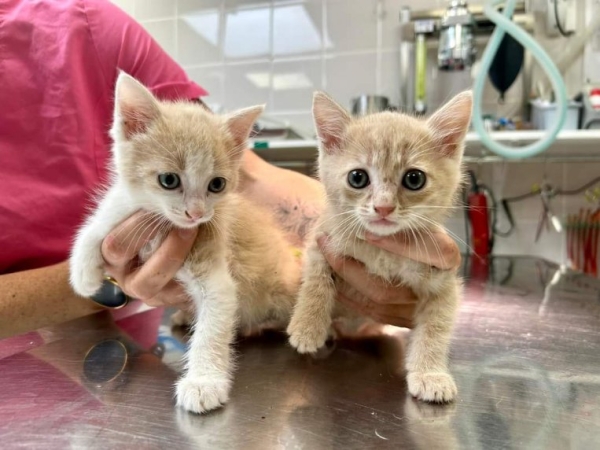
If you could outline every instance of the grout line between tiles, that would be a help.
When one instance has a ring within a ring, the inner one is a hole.
[[[329,32],[327,24],[327,6],[325,0],[321,0],[321,9],[322,15],[321,22],[322,28],[321,51],[321,88],[323,91],[327,91],[326,57],[326,42],[329,36]]]
[[[268,103],[266,107],[266,111],[269,112],[275,107],[274,104],[274,0],[271,0],[269,15],[269,92]]]
[[[383,17],[382,19],[383,7],[382,0],[378,0],[376,4],[376,18],[377,22],[376,29],[376,63],[375,72],[376,70],[375,93],[378,95],[382,95],[382,51],[381,49],[383,45]]]
[[[175,48],[175,52],[174,59],[179,62],[179,29],[178,31],[179,24],[178,15],[179,17],[178,10],[178,1],[175,1],[175,24],[174,31],[175,35],[174,38]]]
[[[150,24],[163,22],[167,21],[174,20],[176,21],[178,17],[176,15],[174,16],[166,16],[164,17],[151,19],[137,20],[139,24],[143,25],[146,24]]]

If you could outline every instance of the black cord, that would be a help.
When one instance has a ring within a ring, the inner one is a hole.
[[[600,175],[582,186],[573,190],[557,190],[556,193],[558,195],[562,195],[566,196],[575,195],[580,193],[584,191],[598,183],[600,183]]]
[[[513,197],[505,198],[501,201],[504,201],[508,203],[521,201],[522,200],[539,195],[541,191],[540,189],[537,189],[533,191],[528,193]]]
[[[554,11],[555,21],[558,29],[560,33],[563,37],[569,37],[574,34],[572,31],[568,32],[565,31],[560,22],[558,11],[558,4],[559,0],[553,0],[554,6]]]
[[[521,201],[525,199],[539,195],[542,190],[538,188],[532,192],[513,197],[506,198],[501,200],[501,204],[505,214],[509,222],[509,229],[506,231],[499,231],[496,226],[496,219],[493,220],[494,234],[504,237],[508,237],[514,232],[515,224],[510,208],[509,203]],[[576,195],[588,189],[598,183],[600,183],[600,176],[591,180],[578,188],[571,190],[561,190],[559,189],[554,192],[555,195],[569,196]]]
[[[561,190],[559,189],[555,191],[555,195],[569,196],[578,194],[595,185],[596,184],[600,183],[600,176],[593,179],[581,186],[575,189],[571,190]],[[539,188],[531,192],[517,196],[505,198],[501,201],[506,203],[516,202],[532,197],[539,195],[541,193],[541,189]]]
[[[515,224],[510,207],[506,199],[502,199],[501,203],[503,210],[509,223],[509,229],[506,231],[500,231],[497,227],[494,229],[494,233],[499,236],[504,237],[508,237],[514,232],[515,228]]]

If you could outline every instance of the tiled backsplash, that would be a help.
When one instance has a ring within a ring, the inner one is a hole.
[[[541,184],[544,180],[556,187],[565,190],[578,188],[592,179],[600,175],[600,163],[579,162],[575,163],[549,163],[525,161],[517,163],[513,162],[486,164],[472,164],[468,167],[477,174],[478,179],[493,190],[498,202],[503,198],[513,197],[530,192],[535,184]],[[511,210],[516,223],[516,229],[509,238],[496,237],[494,254],[515,255],[536,255],[557,262],[566,262],[566,234],[544,229],[538,242],[534,242],[542,208],[541,198],[537,196],[522,201],[511,203]],[[551,202],[551,208],[559,218],[564,219],[570,214],[578,212],[580,208],[591,208],[595,206],[587,201],[583,193],[573,196],[557,196]],[[457,235],[460,240],[465,240],[464,211],[459,208],[449,222],[449,229]],[[504,213],[498,204],[498,228],[502,231],[507,230],[509,225]]]
[[[310,114],[310,100],[313,90],[324,89],[348,108],[353,97],[364,93],[388,96],[394,106],[399,104],[399,11],[405,4],[419,10],[445,7],[447,0],[135,0],[113,0],[139,21],[191,76],[211,93],[206,102],[216,110],[228,110],[257,103],[266,103],[268,116],[288,122],[310,136],[313,132]],[[470,73],[440,73],[436,68],[435,51],[433,47],[429,52],[428,79],[427,87],[430,109],[434,109],[453,93],[468,87],[471,82]],[[507,94],[503,105],[498,102],[498,93],[488,84],[484,101],[484,111],[501,115],[519,114],[522,102],[522,85],[520,76]],[[581,83],[583,63],[580,58],[565,75],[573,94]],[[563,48],[556,41],[545,38],[541,31],[535,35],[550,52]],[[469,4],[481,4],[484,0],[471,0]]]
[[[439,8],[446,4],[446,0],[264,0],[113,0],[139,21],[182,66],[191,77],[210,92],[207,101],[213,108],[227,110],[258,103],[267,103],[267,114],[273,118],[288,122],[308,134],[312,134],[313,126],[310,114],[311,94],[315,89],[324,89],[348,107],[351,98],[362,93],[386,94],[395,105],[399,97],[398,50],[398,21],[400,6],[408,4],[417,9]],[[498,199],[527,192],[546,175],[549,182],[565,188],[573,188],[600,173],[600,164],[542,164],[527,162],[490,164],[473,167],[483,182],[494,188]],[[534,198],[513,205],[517,228],[510,238],[497,238],[495,251],[499,254],[528,254],[539,255],[555,261],[565,261],[564,236],[545,231],[538,243],[533,242],[541,208],[541,200]],[[450,79],[436,71],[432,50],[428,88],[432,104],[441,102],[450,93],[436,89],[454,82],[453,91],[469,85],[469,73]],[[498,105],[496,93],[488,87],[484,109],[496,113],[519,111],[521,101],[519,81],[508,93],[505,105]],[[555,212],[562,217],[586,204],[582,196],[574,198],[557,198],[554,202]],[[579,59],[565,76],[572,95],[579,88],[582,78],[582,63]],[[464,223],[460,210],[450,222],[450,229],[464,240]],[[540,36],[543,44],[552,51],[561,50],[559,45]],[[500,226],[505,229],[506,223],[501,213]],[[470,4],[484,2],[471,0]]]

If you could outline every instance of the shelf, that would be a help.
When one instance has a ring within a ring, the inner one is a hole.
[[[466,138],[465,161],[492,162],[506,161],[511,162],[528,162],[544,160],[579,161],[600,161],[600,130],[574,130],[561,132],[556,141],[549,149],[535,157],[522,160],[508,160],[494,154],[484,146],[476,133],[469,132]],[[283,166],[302,166],[313,163],[317,156],[317,140],[283,140],[270,142],[266,148],[254,148],[255,152],[268,161]],[[518,147],[526,145],[539,140],[543,137],[545,131],[517,131],[495,132],[491,134],[493,139],[507,145]]]

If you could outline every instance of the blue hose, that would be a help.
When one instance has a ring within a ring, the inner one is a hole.
[[[514,24],[511,20],[515,8],[516,0],[490,0],[485,4],[484,11],[486,15],[496,26],[482,57],[479,73],[473,85],[474,97],[473,126],[475,130],[479,135],[482,142],[489,150],[503,157],[510,159],[519,159],[531,157],[544,151],[554,142],[564,123],[567,111],[567,98],[566,89],[560,73],[551,59],[535,40],[519,27]],[[482,108],[482,98],[485,80],[494,57],[504,36],[507,32],[511,35],[533,54],[549,77],[555,93],[555,100],[557,107],[557,112],[553,126],[549,129],[542,139],[532,144],[518,148],[505,146],[491,139],[484,126]],[[497,8],[505,2],[503,13],[499,13]]]

